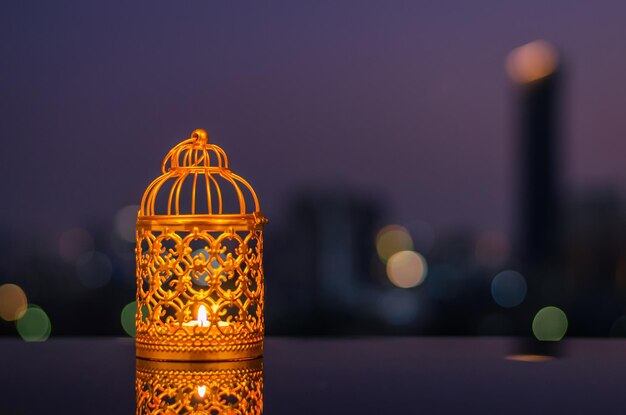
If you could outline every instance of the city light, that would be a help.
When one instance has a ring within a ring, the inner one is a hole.
[[[51,332],[51,325],[50,320],[44,310],[35,305],[29,305],[25,314],[16,323],[17,330],[22,339],[29,342],[38,342],[47,340]]]
[[[549,42],[542,40],[537,40],[513,49],[509,54],[506,61],[506,66],[508,73],[512,80],[519,83],[530,83],[544,78],[554,72],[558,65],[558,54],[554,46]]]
[[[515,307],[523,302],[527,293],[527,284],[525,278],[518,272],[510,270],[502,271],[494,277],[491,284],[491,293],[494,300],[500,306],[508,308]]]
[[[541,341],[560,341],[564,336],[568,327],[568,321],[565,313],[560,309],[553,306],[545,307],[538,311],[533,320],[532,325],[532,330],[535,337]]]
[[[0,286],[0,318],[1,318],[7,321],[14,321],[20,319],[26,313],[28,304],[27,298],[23,290],[17,284],[4,284]]]
[[[396,286],[402,288],[409,288],[414,287],[422,283],[426,277],[427,269],[426,260],[418,253],[411,251],[401,251],[392,255],[387,263],[387,275],[390,281]]]
[[[391,256],[400,251],[409,251],[413,249],[413,241],[407,229],[399,225],[389,225],[380,230],[376,238],[376,247],[378,255],[383,262],[387,262]]]
[[[120,317],[121,324],[125,332],[131,337],[135,337],[136,331],[135,322],[135,318],[137,311],[137,305],[135,300],[125,305],[121,312],[121,319]]]

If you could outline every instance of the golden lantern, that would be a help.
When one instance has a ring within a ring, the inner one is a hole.
[[[261,212],[256,194],[248,182],[230,170],[225,152],[219,147],[209,142],[205,130],[195,130],[191,137],[172,148],[163,161],[162,174],[150,184],[143,195],[136,226],[137,295],[136,338],[137,357],[155,360],[194,361],[209,361],[250,359],[263,355],[264,323],[263,227],[267,220]]]
[[[166,414],[235,414],[246,415],[261,414],[263,410],[263,360],[259,359],[225,362],[166,362],[137,359],[136,368],[136,415]]]

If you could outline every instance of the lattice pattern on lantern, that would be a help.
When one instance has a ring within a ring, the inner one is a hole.
[[[263,360],[259,359],[243,361],[206,363],[158,362],[137,359],[136,372],[136,415],[177,414],[235,414],[246,415],[261,414],[263,410]]]
[[[263,251],[263,226],[267,221],[261,212],[256,194],[248,183],[229,169],[227,156],[220,147],[209,143],[207,134],[202,130],[195,130],[191,137],[174,147],[167,155],[162,165],[163,174],[151,183],[144,193],[137,222],[137,334],[136,338],[137,356],[157,360],[224,360],[253,358],[262,355],[264,328],[264,281],[262,261]]]

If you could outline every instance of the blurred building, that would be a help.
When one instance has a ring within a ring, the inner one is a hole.
[[[367,289],[374,283],[371,263],[375,253],[374,237],[380,225],[382,208],[380,202],[349,189],[313,188],[297,193],[288,208],[288,216],[281,229],[268,232],[271,249],[266,250],[268,322],[268,330],[278,332],[323,333],[342,332],[357,325],[360,317],[369,317],[370,310],[366,298]]]

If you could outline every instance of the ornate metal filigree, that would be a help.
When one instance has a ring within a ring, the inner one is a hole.
[[[200,415],[204,414],[211,415],[246,415],[261,414],[263,410],[263,359],[231,362],[217,362],[209,363],[157,362],[137,359],[136,374],[136,393],[137,415],[177,415],[189,414]]]
[[[263,225],[267,222],[260,210],[258,200],[251,186],[244,180],[230,171],[225,153],[221,148],[208,143],[208,138],[204,130],[195,130],[190,139],[183,141],[169,152],[162,165],[163,174],[148,187],[143,197],[138,218],[136,255],[137,263],[137,356],[157,360],[222,360],[254,358],[262,354],[264,327]],[[224,183],[229,186],[235,200],[235,213],[226,213],[226,194]],[[242,189],[246,190],[254,208],[251,213],[246,210],[246,197]]]

